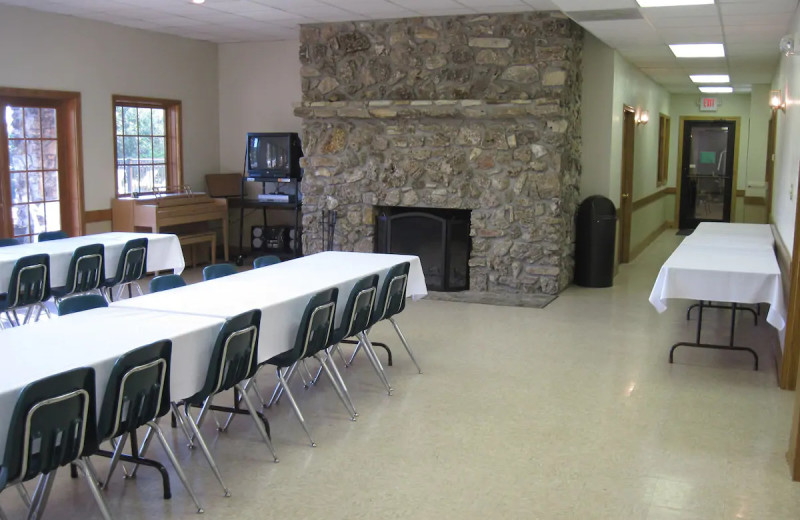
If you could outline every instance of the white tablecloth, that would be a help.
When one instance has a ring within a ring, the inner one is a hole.
[[[173,234],[110,232],[64,239],[9,246],[0,248],[0,292],[5,292],[8,287],[9,279],[15,263],[19,258],[30,255],[45,253],[50,255],[51,287],[65,286],[68,268],[73,252],[79,247],[91,244],[103,244],[105,248],[105,277],[112,277],[116,271],[121,251],[126,241],[137,238],[148,238],[148,246],[147,271],[157,271],[174,269],[176,273],[181,273],[185,266],[179,239]]]
[[[699,224],[693,233],[685,238],[682,244],[698,244],[708,246],[743,248],[764,248],[772,250],[774,246],[774,237],[771,230],[771,226],[767,224],[750,224],[730,223],[704,222]]]
[[[693,240],[685,240],[664,263],[654,284],[649,300],[659,313],[667,309],[667,299],[674,298],[755,304],[764,302],[771,304],[766,321],[779,330],[785,329],[786,311],[782,292],[781,273],[772,247],[766,247],[763,235],[745,233],[741,240],[728,233],[729,240],[723,245],[720,241],[720,235],[712,235],[706,240],[700,235]]]
[[[84,366],[93,367],[96,371],[97,407],[101,406],[107,381],[116,359],[121,355],[138,347],[164,339],[172,339],[172,368],[170,376],[170,392],[174,400],[189,397],[199,390],[203,384],[213,343],[224,320],[215,317],[184,314],[172,314],[122,307],[95,309],[0,331],[0,348],[3,358],[0,368],[0,461],[4,452],[10,418],[21,389],[30,382],[60,372]]]
[[[259,345],[259,362],[263,361],[292,348],[303,311],[311,296],[321,290],[332,287],[339,288],[336,324],[338,326],[344,306],[352,288],[359,279],[372,274],[380,275],[380,284],[390,268],[402,262],[411,262],[407,292],[408,297],[417,298],[425,296],[427,291],[419,259],[417,256],[339,252],[325,252],[222,278],[112,303],[113,306],[147,309],[168,312],[182,312],[226,318],[253,309],[262,309],[262,315]]]

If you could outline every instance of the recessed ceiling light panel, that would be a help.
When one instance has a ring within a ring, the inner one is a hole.
[[[703,5],[707,5],[714,4],[714,0],[637,0],[638,5],[643,8],[652,7],[667,7],[680,6]]]
[[[704,74],[699,74],[695,75],[690,75],[690,79],[695,83],[729,83],[730,79],[729,75],[721,74],[716,75]]]
[[[699,87],[699,90],[703,93],[716,93],[720,94],[727,93],[732,93],[734,88],[727,86],[705,86],[703,87]]]
[[[673,53],[678,58],[707,58],[724,57],[725,55],[724,45],[720,43],[704,43],[700,44],[670,44],[669,46]]]

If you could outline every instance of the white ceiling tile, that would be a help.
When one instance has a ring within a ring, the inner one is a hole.
[[[798,4],[798,0],[771,0],[751,1],[753,0],[744,2],[724,3],[720,3],[720,9],[723,15],[748,14],[752,14],[756,15],[763,14],[790,14],[796,11]]]
[[[642,14],[649,19],[680,18],[691,17],[718,17],[717,5],[698,5],[699,6],[669,7],[654,7],[641,9]]]
[[[718,28],[722,25],[718,16],[681,17],[659,18],[652,18],[645,16],[656,29],[667,28],[696,28],[700,29],[709,27]]]
[[[549,0],[523,0],[528,5],[534,10],[544,11],[559,10],[559,9],[553,1]]]
[[[552,0],[559,9],[565,12],[575,11],[594,10],[622,9],[629,8],[635,8],[639,5],[633,0],[605,0],[601,1],[593,0]]]

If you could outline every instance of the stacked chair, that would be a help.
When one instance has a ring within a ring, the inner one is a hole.
[[[110,375],[101,407],[97,431],[100,441],[113,441],[114,452],[98,449],[95,454],[112,459],[103,487],[107,487],[111,476],[120,460],[156,468],[161,473],[164,489],[164,498],[171,498],[171,493],[167,471],[160,463],[143,457],[144,449],[140,448],[136,431],[143,426],[148,426],[157,436],[172,465],[197,508],[198,513],[202,513],[203,509],[158,423],[158,419],[170,412],[170,385],[171,341],[163,340],[131,351],[117,359]],[[130,455],[122,453],[126,443],[130,445]]]
[[[69,235],[65,232],[61,230],[54,231],[44,232],[38,235],[38,242],[42,242],[62,239],[69,238]]]
[[[206,281],[214,279],[232,275],[238,272],[234,265],[227,263],[215,264],[204,267],[203,272],[203,280]]]
[[[405,309],[406,291],[410,266],[409,262],[404,262],[390,269],[386,276],[370,320],[369,329],[380,321],[388,319],[399,337],[404,347],[421,375],[422,371],[412,351],[400,329],[394,317]],[[364,336],[365,340],[360,341],[346,365],[350,365],[359,351],[367,342],[367,332]]]
[[[146,273],[148,242],[147,238],[139,238],[128,241],[124,246],[121,252],[116,271],[113,277],[104,280],[101,286],[105,289],[106,297],[109,301],[120,298],[123,290],[127,287],[129,290],[129,295],[132,296],[132,288],[136,288],[140,295],[144,294],[138,282],[142,279]],[[114,288],[118,290],[115,298],[113,292]]]
[[[257,359],[257,347],[261,310],[252,310],[226,320],[217,337],[212,353],[204,385],[196,394],[178,403],[172,403],[173,411],[178,417],[192,447],[196,439],[226,496],[231,495],[199,429],[208,412],[213,415],[214,410],[228,412],[232,414],[247,414],[251,416],[274,461],[279,462],[269,437],[269,425],[266,419],[255,407],[244,389],[244,383],[255,375],[258,368]],[[231,408],[214,405],[213,400],[216,395],[231,389],[235,391],[235,407]],[[196,418],[191,415],[191,407],[197,407],[202,410]],[[238,406],[243,401],[247,410],[241,410]],[[218,431],[227,430],[217,423]],[[187,424],[191,431],[186,429]]]
[[[97,477],[88,457],[96,452],[98,446],[95,415],[95,374],[93,368],[78,368],[30,383],[21,391],[9,425],[9,431],[0,473],[0,491],[12,485],[20,485],[40,476],[35,492],[26,503],[28,507],[28,518],[38,518],[42,516],[58,469],[70,463],[80,469],[104,519],[110,520],[111,516],[97,485]],[[21,491],[22,496],[27,499],[27,493]]]
[[[102,293],[101,287],[104,281],[104,244],[92,244],[76,248],[72,256],[68,268],[66,283],[63,287],[52,287],[51,294],[57,302],[67,296],[95,291]]]
[[[179,287],[182,287],[187,285],[184,279],[179,274],[167,274],[154,277],[150,282],[149,287],[150,294]]]
[[[10,277],[8,291],[0,296],[0,312],[5,313],[7,319],[12,326],[18,326],[29,322],[35,313],[35,319],[38,319],[43,309],[49,319],[50,314],[43,302],[50,298],[50,271],[49,256],[45,254],[37,254],[20,258],[15,264]],[[20,322],[17,310],[27,307],[27,311],[23,322]]]

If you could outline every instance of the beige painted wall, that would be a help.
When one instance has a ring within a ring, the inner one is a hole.
[[[787,102],[786,113],[778,112],[775,170],[773,188],[772,215],[777,231],[791,254],[793,249],[798,182],[798,170],[800,163],[800,147],[795,143],[800,132],[800,56],[785,57],[781,56],[778,69],[772,88],[781,89]],[[796,35],[800,32],[800,12],[797,12],[788,31]]]
[[[293,104],[301,101],[299,40],[292,41],[219,44],[219,112],[220,134],[220,162],[222,170],[242,172],[247,133],[255,131],[278,132],[300,132],[303,120],[293,115]]]
[[[580,182],[580,199],[593,195],[602,195],[611,198],[610,183],[613,175],[610,169],[611,157],[611,132],[607,131],[612,117],[612,100],[614,84],[614,50],[607,46],[592,35],[585,32],[582,66],[583,81],[581,110],[582,126],[582,172]]]
[[[0,86],[11,87],[79,91],[81,95],[85,204],[87,210],[108,209],[115,192],[114,185],[113,124],[111,95],[117,94],[178,99],[182,101],[183,117],[184,171],[186,182],[198,190],[204,186],[203,174],[219,169],[217,48],[214,44],[67,16],[43,13],[16,7],[0,6]]]
[[[301,101],[301,89],[299,51],[299,40],[292,41],[219,44],[219,91],[220,159],[221,171],[242,173],[247,132],[301,132],[302,119],[294,116],[292,105]],[[250,226],[263,224],[262,212],[256,208],[245,211],[244,244],[249,247]],[[270,210],[266,219],[269,225],[294,225],[294,213],[290,211]],[[230,242],[238,247],[239,213],[232,211]],[[255,196],[261,187],[260,183],[248,183],[247,188],[250,196]],[[267,190],[272,191],[275,185],[267,184]]]

